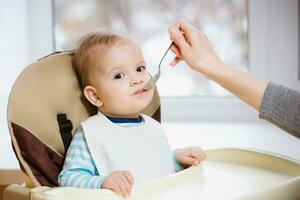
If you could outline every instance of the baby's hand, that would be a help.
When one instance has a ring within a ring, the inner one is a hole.
[[[115,171],[108,175],[104,180],[101,187],[103,188],[110,189],[117,193],[118,194],[124,196],[122,197],[126,197],[130,195],[133,183],[134,183],[132,175],[127,171]]]
[[[206,158],[206,153],[199,147],[186,147],[188,148],[178,149],[176,151],[176,161],[185,166],[190,166],[199,164],[202,161]]]

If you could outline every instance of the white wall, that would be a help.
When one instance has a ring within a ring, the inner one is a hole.
[[[250,71],[266,79],[300,90],[300,81],[298,80],[299,66],[299,52],[298,48],[299,44],[299,29],[298,0],[258,0],[260,1],[250,0],[249,3],[249,27],[250,31],[249,35],[250,49]]]
[[[1,62],[0,67],[0,145],[0,168],[16,168],[18,165],[11,147],[11,143],[8,131],[6,116],[7,103],[10,90],[15,80],[24,67],[33,61],[53,51],[52,34],[51,1],[25,0],[1,0],[0,11],[0,42],[1,46],[0,51],[0,58]]]
[[[1,62],[0,67],[0,138],[1,136],[0,143],[0,168],[9,168],[17,166],[17,162],[11,149],[11,145],[6,119],[6,111],[8,96],[13,83],[17,76],[26,64],[29,62],[28,57],[28,41],[27,22],[27,18],[26,1],[22,0],[2,0],[0,8],[0,42],[1,46],[0,51],[0,58]]]
[[[52,0],[26,0],[27,4],[28,28],[29,32],[28,36],[29,46],[29,61],[33,61],[53,52],[54,48],[53,33],[53,25],[52,4]]]
[[[27,23],[26,4],[24,0],[2,0],[0,8],[0,42],[1,46],[0,51],[1,62],[0,69],[0,95],[7,95],[16,76],[28,61],[28,48],[27,43],[28,39],[27,28]]]

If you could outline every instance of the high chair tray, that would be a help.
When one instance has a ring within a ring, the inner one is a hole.
[[[186,199],[190,200],[197,199],[244,199],[296,199],[300,198],[300,163],[291,159],[269,153],[256,150],[250,150],[234,148],[209,150],[207,153],[207,160],[200,165],[192,167],[167,177],[153,180],[142,184],[138,184],[133,187],[132,194],[126,199],[133,200],[163,200]],[[32,190],[31,195],[33,200],[74,200],[79,199],[100,200],[115,200],[124,199],[109,190],[103,189],[80,189],[63,187],[59,188],[38,187]]]

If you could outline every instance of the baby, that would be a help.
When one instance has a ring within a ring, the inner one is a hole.
[[[133,184],[169,175],[191,165],[196,165],[205,159],[205,153],[198,147],[191,147],[175,150],[172,154],[164,131],[159,123],[150,117],[139,113],[143,109],[151,102],[154,92],[154,88],[143,90],[144,85],[150,80],[150,76],[146,69],[146,65],[141,50],[133,40],[120,34],[109,32],[98,31],[86,35],[82,39],[78,48],[74,51],[73,60],[73,65],[80,79],[84,95],[89,102],[98,108],[98,113],[84,121],[74,135],[67,153],[63,169],[58,176],[59,186],[87,188],[107,188],[125,197],[130,195]]]

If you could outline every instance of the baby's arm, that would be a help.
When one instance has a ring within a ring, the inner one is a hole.
[[[99,175],[90,153],[81,128],[80,127],[74,135],[71,143],[66,155],[65,163],[64,164],[63,169],[58,176],[58,182],[59,186],[69,187],[88,188],[100,188],[105,178],[105,177]]]
[[[174,150],[172,153],[173,162],[174,168],[176,172],[180,171],[184,169],[184,166],[183,166],[178,162],[176,158],[176,154],[177,150]]]
[[[74,135],[73,139],[67,152],[67,153],[63,169],[58,176],[58,180],[59,186],[69,187],[88,188],[103,188],[110,189],[119,194],[125,197],[130,195],[133,182],[132,176],[129,172],[125,171],[117,171],[113,172],[107,176],[103,176],[99,175],[90,153],[84,136],[81,127]]]

